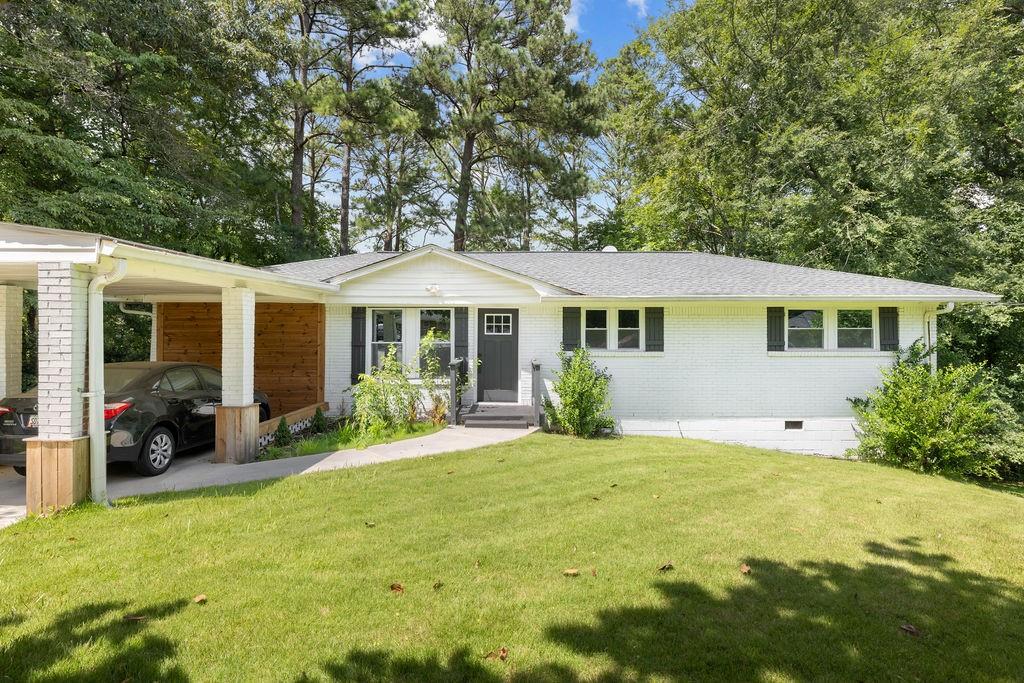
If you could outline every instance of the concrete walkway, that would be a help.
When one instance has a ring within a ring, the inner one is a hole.
[[[108,494],[112,500],[127,496],[184,490],[278,478],[291,475],[326,471],[458,451],[497,444],[525,436],[536,430],[467,428],[459,426],[446,428],[430,435],[360,449],[351,449],[322,454],[240,465],[215,464],[212,452],[184,454],[176,459],[166,474],[155,477],[140,477],[125,464],[111,465],[108,469]],[[0,528],[14,523],[25,517],[25,480],[7,467],[0,467]]]

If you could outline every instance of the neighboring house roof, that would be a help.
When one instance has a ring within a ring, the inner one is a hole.
[[[966,289],[836,271],[780,264],[749,259],[695,252],[461,252],[461,256],[547,283],[580,295],[607,298],[654,298],[871,299],[998,301],[998,295]],[[272,266],[268,270],[291,276],[328,281],[400,256],[399,252],[374,252]],[[422,251],[448,251],[437,247],[423,247]]]

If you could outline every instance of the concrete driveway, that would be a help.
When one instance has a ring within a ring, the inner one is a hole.
[[[464,450],[506,442],[532,433],[536,429],[506,429],[468,428],[460,426],[446,428],[433,434],[375,446],[279,460],[238,465],[215,464],[212,451],[180,454],[166,473],[156,477],[137,476],[127,463],[118,463],[108,466],[108,494],[113,501],[121,497],[232,484],[352,467]],[[0,467],[0,528],[15,523],[25,516],[25,479],[8,467]]]

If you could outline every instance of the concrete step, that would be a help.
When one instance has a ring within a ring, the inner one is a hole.
[[[504,419],[490,418],[465,419],[464,426],[468,428],[516,428],[527,429],[529,426],[528,420],[521,418]]]

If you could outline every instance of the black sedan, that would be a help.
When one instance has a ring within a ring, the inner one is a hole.
[[[215,406],[221,402],[221,372],[213,367],[191,363],[169,362],[128,362],[106,364],[104,373],[106,401],[104,407],[105,426],[108,437],[108,462],[123,461],[132,462],[137,472],[147,476],[160,475],[168,469],[176,453],[180,450],[213,444],[215,439]],[[34,388],[20,395],[4,398],[0,403],[0,465],[12,465],[19,474],[25,475],[25,438],[37,435],[37,392]],[[260,421],[269,419],[270,413],[268,398],[260,392],[255,392],[254,400],[260,405]]]

